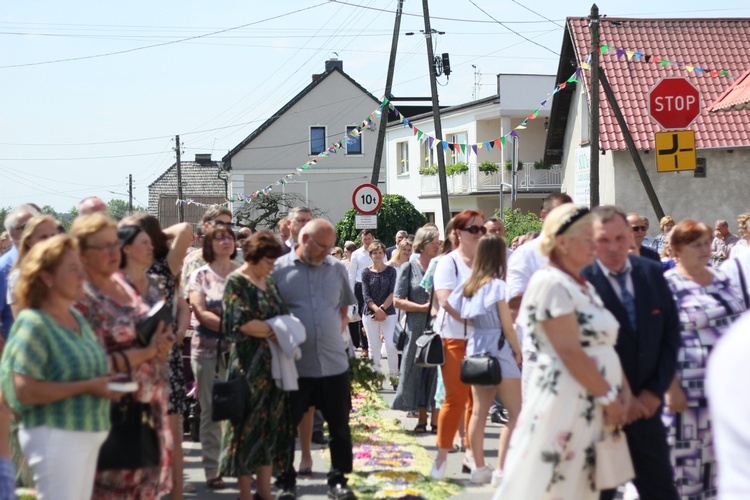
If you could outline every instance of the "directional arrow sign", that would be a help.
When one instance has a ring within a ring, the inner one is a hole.
[[[655,135],[656,163],[658,172],[672,172],[684,170],[695,170],[696,166],[695,134],[693,130],[676,130],[678,131],[658,132]]]

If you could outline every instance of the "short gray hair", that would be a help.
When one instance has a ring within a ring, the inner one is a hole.
[[[439,232],[436,228],[430,227],[422,227],[417,230],[415,235],[413,245],[413,249],[414,253],[422,253],[425,246],[434,240],[439,238]]]
[[[32,204],[27,204],[18,205],[5,219],[4,224],[6,230],[10,232],[12,230],[16,228],[19,219],[25,215],[30,214],[32,217],[35,216],[41,215],[41,212]]]

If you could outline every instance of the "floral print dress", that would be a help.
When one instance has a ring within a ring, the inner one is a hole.
[[[289,469],[289,452],[294,439],[288,393],[277,387],[272,377],[271,364],[271,353],[267,340],[248,336],[240,332],[239,328],[248,321],[255,319],[262,320],[289,313],[279,294],[277,287],[271,277],[266,280],[267,290],[263,291],[239,273],[234,273],[227,278],[224,294],[223,324],[225,336],[234,343],[230,351],[229,364],[230,370],[242,369],[249,381],[251,390],[247,407],[247,416],[238,427],[228,421],[222,439],[222,449],[220,455],[220,475],[230,477],[244,476],[254,474],[257,467],[271,465],[275,474]]]
[[[129,499],[156,499],[168,493],[172,486],[172,471],[171,466],[173,442],[167,415],[167,387],[162,363],[154,358],[136,367],[133,371],[133,378],[139,385],[139,390],[132,395],[140,402],[150,403],[160,442],[161,466],[131,470],[112,470],[97,472],[95,479],[93,498],[110,500]],[[76,304],[76,308],[82,313],[91,326],[106,352],[110,353],[136,347],[135,324],[140,317],[149,311],[149,307],[138,295],[136,291],[120,275],[113,276],[132,299],[128,305],[118,304],[89,282],[84,283],[85,297]]]
[[[599,498],[599,492],[594,484],[596,460],[594,443],[601,440],[604,427],[602,406],[596,403],[593,394],[589,392],[573,377],[557,355],[540,323],[546,320],[573,313],[578,318],[580,343],[586,353],[593,358],[602,374],[613,387],[622,387],[622,373],[619,358],[614,349],[619,326],[618,322],[604,306],[592,285],[587,284],[587,292],[571,277],[554,267],[545,266],[533,275],[522,301],[518,319],[530,334],[539,354],[537,362],[532,372],[531,386],[512,437],[505,465],[505,476],[494,499],[513,500],[523,499],[546,500],[594,500]]]
[[[668,428],[668,442],[670,446],[670,458],[674,470],[677,489],[681,499],[702,498],[716,498],[717,484],[717,465],[714,453],[711,424],[707,399],[704,387],[706,366],[711,352],[716,343],[745,309],[741,292],[735,288],[730,279],[720,270],[712,270],[715,276],[713,282],[707,286],[703,286],[681,275],[675,268],[664,273],[675,300],[680,320],[681,347],[678,352],[677,375],[687,399],[688,410],[678,414],[664,410],[662,420]]]

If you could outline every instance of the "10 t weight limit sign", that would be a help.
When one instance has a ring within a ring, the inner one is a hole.
[[[355,210],[362,215],[369,215],[376,214],[382,203],[382,195],[379,189],[374,184],[364,184],[355,188],[352,197],[352,203]]]

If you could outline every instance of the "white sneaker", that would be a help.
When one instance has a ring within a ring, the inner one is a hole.
[[[486,484],[490,483],[492,478],[493,472],[493,468],[486,465],[480,468],[475,468],[472,472],[470,481],[474,484]]]
[[[499,487],[502,482],[504,475],[503,471],[497,469],[492,472],[491,487],[495,488]]]

